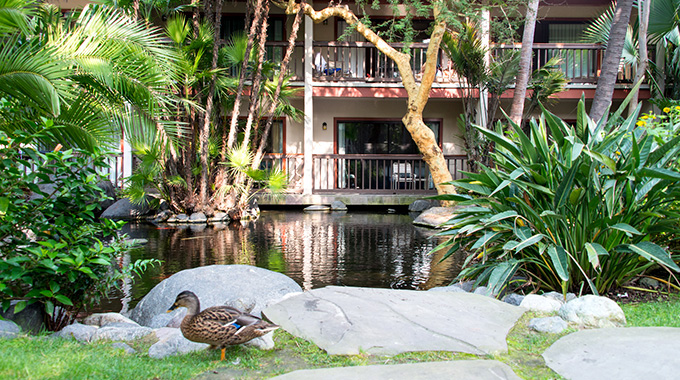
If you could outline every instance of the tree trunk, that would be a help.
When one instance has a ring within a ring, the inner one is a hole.
[[[638,65],[637,65],[635,78],[632,84],[636,84],[644,78],[647,68],[648,55],[647,40],[649,17],[652,0],[640,0],[640,4],[638,4],[638,15],[639,25],[638,46],[639,50]],[[629,105],[629,115],[633,113],[637,107],[639,96],[639,88],[638,86]]]
[[[408,95],[407,112],[402,120],[421,153],[430,170],[434,184],[439,194],[455,194],[455,187],[444,184],[451,181],[452,177],[442,151],[439,147],[433,132],[423,121],[422,115],[424,107],[427,103],[436,72],[437,57],[441,40],[446,29],[446,23],[442,21],[436,21],[429,43],[421,83],[416,82],[410,62],[410,56],[396,50],[359,20],[347,6],[336,5],[327,7],[319,11],[314,10],[309,4],[299,4],[291,0],[286,3],[274,2],[280,7],[286,9],[286,14],[292,14],[298,12],[298,7],[302,6],[306,15],[312,19],[315,23],[319,23],[333,16],[343,18],[349,26],[355,26],[357,31],[369,42],[373,44],[377,49],[395,62],[401,76],[402,83]],[[433,9],[435,21],[441,19],[441,11],[436,4]]]
[[[132,6],[133,14],[134,15],[132,15],[135,20],[138,20],[139,16],[139,0],[133,0]]]
[[[226,162],[226,151],[233,147],[237,132],[239,111],[241,103],[241,99],[246,77],[246,73],[249,61],[249,58],[253,43],[257,30],[262,18],[263,0],[257,0],[255,8],[255,13],[248,35],[248,40],[246,48],[244,60],[241,69],[239,79],[239,84],[237,90],[231,117],[229,132],[225,139],[223,135],[221,156],[222,160]]]
[[[517,125],[521,125],[526,95],[526,91],[531,71],[533,48],[533,41],[538,8],[539,4],[539,0],[530,0],[527,6],[522,43],[519,65],[519,69],[516,81],[510,115],[510,119]]]
[[[222,5],[223,0],[216,0],[214,4],[214,16],[210,18],[214,28],[214,39],[213,43],[211,68],[213,72],[210,80],[209,89],[207,96],[204,118],[199,136],[199,147],[201,167],[201,171],[199,200],[201,209],[207,207],[208,203],[209,168],[208,157],[208,143],[212,113],[213,109],[216,75],[215,71],[217,68],[219,45],[220,27],[221,28],[219,17],[221,13]]]
[[[296,14],[289,37],[287,48],[281,63],[278,79],[277,86],[269,108],[267,112],[268,118],[261,135],[257,151],[256,151],[251,168],[255,169],[259,168],[262,159],[264,154],[264,151],[274,118],[274,112],[276,108],[288,67],[295,45],[297,35],[304,13],[304,8],[300,7],[299,11]]]
[[[260,26],[257,40],[259,41],[258,50],[258,55],[257,66],[254,73],[253,82],[251,87],[250,102],[249,110],[244,131],[244,143],[248,143],[250,140],[250,135],[253,128],[253,122],[257,126],[259,122],[259,107],[260,91],[263,83],[262,74],[262,69],[265,58],[265,48],[268,25],[267,19],[269,14],[269,2],[266,2],[262,11],[262,22]]]
[[[259,138],[259,144],[251,165],[251,169],[258,169],[261,163],[268,138],[274,118],[274,112],[276,108],[291,57],[294,50],[297,35],[304,13],[304,8],[300,7],[299,11],[296,14],[289,37],[288,45],[280,66],[277,86],[267,113],[268,116],[267,121]],[[247,204],[252,182],[249,178],[246,187],[246,191],[242,194],[238,204],[238,208],[243,208]]]
[[[605,114],[611,102],[618,73],[628,25],[634,0],[618,0],[606,50],[604,56],[601,73],[598,79],[596,90],[591,107],[589,116],[598,123],[602,118],[605,123],[607,117]]]

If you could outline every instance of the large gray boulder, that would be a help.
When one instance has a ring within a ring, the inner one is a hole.
[[[149,207],[148,202],[138,205],[132,204],[128,198],[121,198],[103,212],[100,217],[103,218],[115,220],[136,220],[144,218],[152,213],[152,209]]]
[[[413,222],[414,225],[432,228],[440,228],[440,225],[450,220],[455,214],[455,209],[451,207],[432,207],[422,212]]]
[[[626,318],[620,306],[614,301],[606,297],[591,295],[587,295],[567,302],[559,309],[558,315],[568,322],[574,323],[587,328],[621,327],[626,325]]]
[[[282,299],[285,295],[302,291],[299,285],[293,280],[282,274],[261,268],[243,265],[212,265],[181,271],[164,280],[152,289],[137,305],[132,311],[130,317],[135,321],[144,326],[149,326],[154,316],[165,313],[173,303],[180,292],[187,290],[194,292],[201,301],[201,310],[211,306],[228,305],[258,316],[264,308]]]
[[[573,380],[592,380],[611,379],[622,380],[657,379],[671,380],[680,378],[680,361],[677,356],[680,351],[680,328],[658,327],[637,327],[635,328],[612,328],[585,330],[570,334],[560,339],[545,351],[543,355],[546,365],[565,378]]]
[[[353,355],[363,352],[380,355],[391,355],[412,351],[446,351],[463,352],[481,355],[507,350],[506,335],[525,310],[491,298],[468,293],[440,292],[341,287],[330,286],[295,295],[267,308],[264,312],[272,321],[294,335],[311,341],[330,354]]]

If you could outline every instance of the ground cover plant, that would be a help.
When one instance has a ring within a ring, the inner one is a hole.
[[[36,303],[43,305],[47,314],[47,328],[55,331],[70,323],[81,310],[97,304],[122,277],[142,270],[155,260],[136,261],[125,267],[119,261],[127,247],[118,231],[122,223],[106,219],[98,220],[95,213],[99,206],[99,201],[107,198],[98,184],[101,178],[96,171],[106,166],[106,156],[100,153],[58,148],[44,152],[35,148],[39,135],[17,132],[11,138],[0,131],[0,301],[5,311],[11,306],[17,313],[29,304]],[[49,134],[52,126],[46,125],[40,134]],[[14,307],[11,301],[18,301]]]
[[[680,174],[677,170],[677,159],[680,148],[680,107],[664,109],[666,117],[657,119],[669,136],[662,140],[647,128],[648,115],[638,121],[639,110],[625,120],[621,119],[619,111],[610,117],[611,123],[597,122],[587,117],[583,99],[579,104],[575,126],[569,125],[543,108],[541,119],[531,121],[527,135],[515,124],[510,131],[478,129],[497,146],[492,154],[495,166],[482,168],[479,173],[468,173],[467,178],[451,182],[462,194],[445,197],[459,202],[459,210],[440,235],[449,237],[438,249],[447,248],[450,255],[462,249],[467,256],[460,278],[475,278],[477,284],[488,284],[490,292],[499,293],[511,283],[546,290],[603,293],[621,285],[650,269],[661,267],[671,273],[672,282],[680,268],[668,250],[653,241],[657,237],[676,233],[678,213],[672,206],[680,197]]]

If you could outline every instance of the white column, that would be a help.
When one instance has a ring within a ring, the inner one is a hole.
[[[123,148],[123,166],[122,173],[124,181],[125,180],[132,175],[132,162],[133,158],[132,156],[131,147],[127,139],[124,139]]]
[[[313,122],[314,118],[313,105],[313,64],[314,60],[313,41],[313,22],[310,17],[305,17],[304,70],[304,111],[303,150],[304,169],[303,174],[303,195],[311,195],[313,188],[313,159],[312,155],[313,151]]]
[[[480,26],[481,31],[480,36],[483,47],[486,51],[484,63],[488,70],[491,62],[490,39],[490,13],[487,7],[482,10]],[[476,123],[481,126],[487,126],[487,122],[493,122],[487,120],[488,100],[488,90],[484,88],[480,88],[480,92],[479,101],[477,107],[477,112]]]

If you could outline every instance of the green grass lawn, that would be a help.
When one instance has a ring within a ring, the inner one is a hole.
[[[508,335],[508,353],[486,356],[440,352],[408,353],[391,357],[375,356],[365,354],[349,356],[329,355],[310,342],[297,338],[281,330],[275,331],[276,348],[268,352],[239,346],[228,349],[225,362],[219,362],[219,351],[206,350],[159,360],[150,358],[146,354],[152,342],[141,340],[129,344],[139,352],[135,354],[126,354],[123,350],[112,348],[110,342],[99,342],[87,344],[67,340],[25,336],[14,340],[3,340],[0,349],[0,379],[189,379],[197,377],[204,380],[222,378],[262,379],[299,369],[380,364],[391,364],[448,360],[496,359],[507,364],[521,377],[527,379],[559,379],[558,375],[545,366],[541,353],[562,336],[575,330],[570,330],[560,335],[538,333],[527,328],[528,321],[538,315],[531,313],[526,313]],[[621,305],[626,315],[629,326],[663,326],[680,327],[680,297],[675,297],[668,301]]]
[[[646,327],[655,326],[680,327],[680,296],[674,295],[668,300],[631,304],[622,304],[621,306],[627,319],[627,325],[630,327]]]

